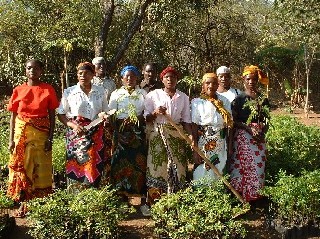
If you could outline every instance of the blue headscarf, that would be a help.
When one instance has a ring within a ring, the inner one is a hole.
[[[126,66],[121,70],[120,74],[123,78],[124,74],[128,71],[132,71],[137,77],[139,77],[141,73],[140,72],[137,67],[136,67],[132,65],[128,65]]]

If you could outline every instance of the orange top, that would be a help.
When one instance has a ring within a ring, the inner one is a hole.
[[[54,88],[50,85],[42,82],[37,86],[29,86],[25,83],[15,88],[14,89],[7,108],[10,111],[15,112],[24,117],[35,118],[48,116],[48,110],[54,110],[59,106],[59,102],[56,95]]]

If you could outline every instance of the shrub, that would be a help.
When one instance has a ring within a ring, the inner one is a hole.
[[[287,175],[283,172],[279,172],[279,179],[274,186],[267,186],[262,190],[262,194],[266,196],[271,200],[270,211],[275,215],[272,215],[284,225],[306,225],[311,222],[313,223],[319,220],[320,216],[320,171],[318,170],[311,172],[304,171],[300,177],[294,177],[291,175]]]
[[[152,217],[155,222],[155,232],[161,236],[168,237],[173,239],[184,238],[190,239],[195,238],[199,239],[202,238],[244,238],[246,233],[241,220],[236,218],[240,215],[245,213],[247,209],[242,207],[226,190],[221,181],[212,182],[211,187],[205,186],[196,187],[192,188],[190,187],[183,191],[164,196],[151,208],[152,212]]]
[[[6,111],[2,111],[4,112],[0,112],[0,165],[4,166],[5,164],[6,166],[9,159],[8,141],[9,139],[9,129],[10,115],[11,114]]]
[[[272,126],[267,133],[268,159],[266,165],[266,177],[268,181],[274,181],[276,176],[280,170],[286,171],[287,173],[295,176],[299,176],[303,170],[312,171],[320,168],[320,128],[313,126],[306,126],[298,122],[296,118],[288,116],[274,116],[271,120],[271,124]]]
[[[116,238],[118,222],[127,216],[125,215],[133,211],[125,204],[120,202],[114,191],[108,186],[99,190],[91,188],[82,191],[77,194],[70,193],[66,190],[59,191],[46,198],[40,198],[34,199],[28,203],[29,212],[28,217],[31,224],[31,228],[28,233],[38,239],[51,238],[71,239],[76,238]]]
[[[66,153],[66,142],[64,136],[59,135],[55,135],[55,137],[52,148],[52,152],[53,168],[56,173],[60,173],[60,174],[65,172]]]

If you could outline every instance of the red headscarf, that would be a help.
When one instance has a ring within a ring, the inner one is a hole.
[[[177,70],[174,68],[170,66],[169,66],[163,70],[160,74],[160,78],[163,79],[164,75],[168,73],[169,72],[171,72],[177,76],[177,78],[179,78],[179,74]]]

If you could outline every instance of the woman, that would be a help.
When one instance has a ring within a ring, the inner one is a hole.
[[[178,73],[173,67],[167,67],[161,72],[160,77],[164,85],[163,89],[156,89],[147,94],[145,102],[145,117],[147,122],[153,122],[153,129],[150,134],[147,162],[147,176],[148,198],[151,205],[155,199],[159,198],[161,194],[166,192],[173,193],[177,191],[185,186],[187,166],[186,143],[179,134],[168,122],[166,115],[172,119],[177,124],[182,125],[192,140],[191,119],[189,97],[185,94],[176,88],[178,77]]]
[[[218,94],[217,91],[219,85],[217,76],[213,73],[208,73],[203,76],[202,85],[202,91],[200,97],[192,100],[191,105],[191,111],[193,126],[193,134],[195,141],[195,145],[199,147],[206,156],[222,175],[227,159],[226,127],[232,127],[233,123],[231,115],[231,107],[228,99]],[[197,171],[204,171],[200,168],[205,166],[202,160],[196,152],[194,156],[195,162],[195,166],[200,163],[201,163],[195,170],[195,176]],[[218,178],[215,174],[213,178]]]
[[[264,98],[262,94],[258,92],[257,86],[258,82],[268,85],[268,80],[257,66],[250,65],[244,68],[243,76],[245,91],[236,97],[232,104],[232,111],[234,122],[234,142],[233,153],[230,164],[231,184],[243,197],[248,202],[261,198],[258,191],[263,188],[265,179],[266,146],[265,137],[268,128],[269,110],[269,103],[267,98]]]
[[[110,98],[109,105],[110,110],[114,109],[118,111],[116,112],[115,139],[115,150],[112,157],[111,164],[111,184],[115,186],[118,190],[119,194],[125,198],[129,196],[145,194],[145,179],[146,161],[145,150],[143,146],[144,134],[143,130],[144,122],[143,114],[145,94],[146,95],[145,90],[141,89],[137,86],[137,81],[140,74],[139,70],[134,66],[129,65],[122,69],[121,74],[123,86],[112,93]]]
[[[9,175],[8,196],[17,202],[24,202],[35,197],[42,197],[52,192],[52,149],[53,135],[55,124],[55,110],[59,104],[55,91],[52,86],[39,80],[43,73],[44,64],[41,61],[33,59],[26,62],[26,70],[27,82],[15,88],[8,104],[8,110],[11,111],[9,146],[10,155],[9,166]],[[21,203],[19,210],[17,212],[16,216],[21,217],[25,216],[25,204]]]
[[[100,116],[104,115],[108,108],[108,102],[104,87],[93,85],[91,81],[95,73],[94,66],[88,62],[78,64],[77,73],[78,81],[77,85],[67,88],[64,92],[57,112],[58,118],[67,128],[66,138],[67,142],[67,152],[66,173],[68,180],[68,184],[80,188],[90,186],[97,187],[100,181],[102,172],[106,162],[104,155],[103,130],[103,125],[99,124],[87,129],[85,127]]]

